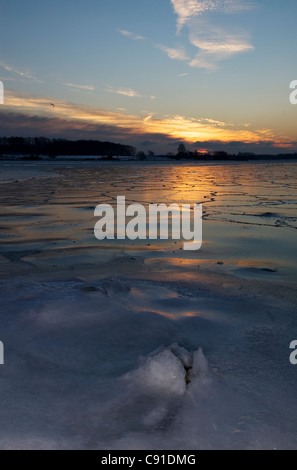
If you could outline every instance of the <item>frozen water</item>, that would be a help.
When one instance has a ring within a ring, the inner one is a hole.
[[[0,367],[0,449],[55,449],[297,449],[296,368],[289,363],[289,346],[297,334],[296,303],[296,165],[292,164],[235,165],[205,167],[130,165],[123,167],[70,164],[69,168],[52,164],[52,174],[42,176],[18,173],[18,182],[2,181],[0,185],[1,214],[0,287],[1,308],[0,338],[5,348],[5,365]],[[204,243],[200,253],[185,254],[176,243],[101,245],[94,240],[92,207],[102,202],[111,203],[118,194],[126,194],[132,202],[204,202]],[[9,172],[2,178],[12,179]],[[45,162],[40,168],[46,170]]]
[[[152,294],[155,283],[139,281],[131,286],[127,280],[116,278],[89,284],[81,281],[57,282],[1,282],[2,311],[1,316],[1,336],[5,338],[6,364],[0,370],[0,404],[0,418],[4,430],[0,438],[0,448],[101,448],[108,449],[125,448],[162,449],[245,448],[295,448],[295,423],[288,419],[288,408],[293,415],[297,410],[294,373],[290,368],[286,341],[291,336],[283,330],[281,339],[285,352],[280,346],[280,329],[285,327],[286,322],[281,321],[273,327],[269,318],[256,320],[258,313],[268,305],[254,303],[254,327],[243,322],[244,311],[239,316],[232,312],[230,301],[222,296],[217,311],[208,316],[170,318],[161,314],[166,293],[169,301],[179,295],[172,284],[156,292],[153,301],[154,308],[159,303],[159,313],[139,311],[138,297],[134,295],[135,285],[140,292]],[[194,285],[182,299],[185,307],[193,302]],[[197,296],[197,306],[206,300]],[[202,350],[202,345],[206,346],[208,359]],[[278,306],[270,313],[277,315]],[[211,296],[211,291],[205,292],[205,297]]]

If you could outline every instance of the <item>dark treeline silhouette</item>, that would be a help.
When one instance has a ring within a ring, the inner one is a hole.
[[[297,159],[297,153],[272,155],[268,154],[262,154],[260,155],[248,152],[240,152],[236,154],[230,154],[224,151],[197,151],[187,150],[184,143],[180,144],[177,149],[177,153],[168,153],[165,155],[157,155],[150,149],[146,155],[144,151],[138,151],[132,146],[92,140],[81,140],[53,139],[42,137],[27,138],[21,137],[2,137],[0,140],[0,158],[7,158],[27,160],[40,160],[44,157],[54,158],[58,156],[64,157],[93,157],[97,157],[109,159],[120,157],[135,159],[142,161],[147,159],[162,158],[177,160],[212,161],[251,161],[256,160]]]
[[[65,156],[80,156],[105,156],[109,157],[117,155],[130,156],[134,156],[136,153],[136,149],[131,146],[118,144],[107,142],[103,142],[92,140],[82,140],[74,141],[63,139],[51,139],[43,137],[28,138],[18,137],[0,138],[0,155],[30,155],[34,156],[45,155],[54,157],[58,155]]]
[[[256,154],[249,152],[240,152],[236,154],[230,154],[224,151],[210,151],[208,152],[190,151],[187,150],[184,144],[180,144],[178,147],[177,153],[176,155],[170,154],[166,155],[169,157],[176,160],[181,160],[186,159],[190,160],[211,161],[242,161],[265,160],[292,159],[295,160],[297,159],[297,153],[287,154],[277,154],[273,155],[269,154]]]

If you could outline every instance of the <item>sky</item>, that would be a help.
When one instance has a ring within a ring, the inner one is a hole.
[[[0,136],[38,136],[104,140],[133,145],[139,150],[152,150],[157,153],[175,152],[179,143],[184,142],[187,148],[193,150],[224,150],[234,152],[276,153],[297,151],[297,107],[290,103],[290,83],[297,78],[296,51],[296,28],[297,6],[296,0],[68,0],[0,0],[0,79],[4,85],[4,104],[0,105]]]

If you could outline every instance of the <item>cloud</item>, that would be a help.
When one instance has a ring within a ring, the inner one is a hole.
[[[201,24],[199,28],[196,23],[196,28],[191,30],[189,36],[189,40],[191,44],[197,47],[198,51],[194,59],[190,61],[189,65],[192,67],[202,67],[210,69],[216,68],[219,61],[229,58],[236,54],[253,50],[254,48],[250,43],[249,39],[246,34],[233,34],[225,31],[225,30],[209,25],[205,28],[205,24]]]
[[[175,153],[179,144],[183,139],[179,138],[175,138],[165,134],[144,132],[135,133],[130,130],[113,125],[93,123],[76,120],[65,119],[57,117],[53,118],[4,112],[0,111],[0,124],[2,136],[17,136],[31,137],[36,135],[41,136],[59,138],[97,140],[117,142],[142,148],[148,150],[154,147],[156,152],[162,152],[165,154],[170,151]],[[187,150],[224,151],[231,153],[244,152],[252,152],[260,154],[273,154],[297,152],[297,142],[292,141],[284,142],[277,142],[268,140],[252,142],[246,142],[238,140],[227,142],[219,140],[209,140],[201,141],[200,140],[193,142],[186,141]]]
[[[93,86],[89,85],[82,85],[70,83],[63,83],[65,86],[76,89],[89,91],[93,91],[96,89]]]
[[[142,98],[148,98],[152,100],[156,100],[156,96],[152,95],[148,96],[139,94],[138,92],[130,88],[121,88],[123,87],[117,88],[113,87],[108,85],[105,89],[105,91],[109,93],[113,93],[128,97],[135,98],[135,97]]]
[[[286,136],[277,134],[270,129],[254,129],[243,124],[237,126],[233,123],[210,119],[200,119],[177,115],[167,115],[155,117],[149,112],[144,117],[106,110],[100,108],[75,104],[60,100],[18,93],[7,90],[5,105],[0,107],[1,125],[1,133],[8,132],[12,135],[22,134],[60,136],[75,138],[108,138],[113,141],[120,141],[133,144],[146,140],[152,140],[168,146],[168,142],[177,142],[182,140],[193,146],[199,142],[201,146],[208,142],[216,142],[228,144],[232,142],[240,142],[243,150],[246,144],[255,145],[260,142],[272,145],[277,148],[297,149],[296,143],[292,143],[292,139]],[[54,108],[49,104],[55,102]]]
[[[189,58],[185,52],[183,48],[172,48],[162,45],[157,45],[156,47],[165,52],[170,59],[182,60],[184,61],[189,60]]]
[[[216,69],[219,62],[240,53],[252,51],[254,48],[250,41],[248,33],[239,29],[240,19],[233,22],[228,21],[228,16],[245,12],[254,9],[254,4],[249,0],[170,0],[177,17],[177,33],[179,34],[183,27],[187,26],[189,33],[188,39],[191,46],[195,46],[198,50],[195,56],[190,58],[188,54],[183,47],[174,48],[159,44],[154,46],[166,53],[169,58],[173,60],[187,61],[190,67],[204,68],[209,69]],[[134,40],[144,40],[145,38],[126,30],[119,29],[120,34]],[[121,91],[119,94],[124,94],[125,90]],[[126,96],[136,96],[127,94]]]
[[[9,81],[13,81],[13,82],[17,81],[17,79],[12,77],[7,78],[9,77],[0,76],[0,80],[4,82],[5,80],[5,82]]]
[[[143,122],[147,122],[151,120],[153,116],[153,113],[151,113],[147,115],[143,120]]]
[[[189,61],[189,66],[211,69],[217,68],[218,62],[224,60],[237,54],[253,50],[254,48],[247,32],[239,28],[240,18],[237,19],[236,23],[228,21],[228,15],[241,13],[253,9],[254,5],[249,0],[171,0],[174,10],[177,15],[177,33],[179,33],[184,26],[187,26],[189,31],[189,43],[198,49],[195,57]]]
[[[126,30],[124,30],[118,29],[118,32],[124,36],[132,39],[137,41],[141,40],[145,40],[146,38],[142,36],[138,35],[135,34]]]
[[[0,66],[6,71],[22,79],[28,79],[34,81],[38,83],[42,83],[43,82],[32,75],[32,74],[27,71],[22,71],[17,68],[11,66],[2,61],[0,61]],[[13,80],[14,80],[14,78],[10,79]]]
[[[188,20],[194,16],[198,15],[209,9],[213,9],[213,5],[217,2],[209,0],[207,1],[189,0],[171,0],[174,10],[178,17],[177,24],[177,29],[179,33],[182,27],[186,24]]]
[[[109,93],[113,93],[129,97],[140,97],[141,95],[139,93],[132,89],[128,88],[115,88],[111,86],[109,86],[104,90]]]
[[[177,24],[178,33],[186,23],[193,17],[201,15],[205,12],[217,12],[229,14],[236,13],[252,9],[253,5],[247,1],[235,0],[171,0],[174,10],[178,17]]]

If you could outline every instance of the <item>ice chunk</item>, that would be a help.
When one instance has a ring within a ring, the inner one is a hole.
[[[136,373],[139,379],[143,385],[152,392],[163,394],[167,394],[180,396],[184,394],[186,390],[185,373],[186,373],[182,363],[168,348],[154,355],[148,357],[140,367]]]
[[[190,353],[184,348],[175,343],[170,348],[170,349],[173,353],[182,363],[185,369],[188,369],[192,367],[192,357]]]
[[[203,352],[202,348],[199,348],[199,350],[194,352],[193,365],[193,373],[197,375],[207,375],[209,371],[209,368],[208,361]]]
[[[203,352],[202,348],[199,348],[199,350],[194,352],[193,359],[193,366],[191,372],[191,379],[198,378],[200,383],[205,384],[203,385],[210,383],[212,379],[211,373],[209,367],[208,361]]]

